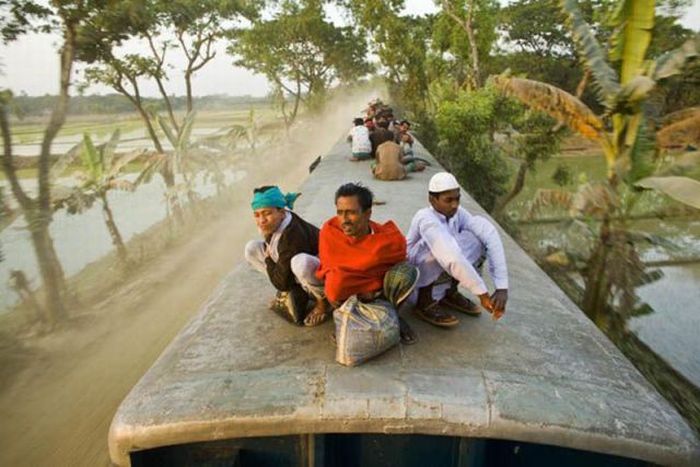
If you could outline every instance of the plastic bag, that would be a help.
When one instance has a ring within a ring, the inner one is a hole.
[[[354,294],[345,301],[341,307],[335,310],[333,315],[335,324],[337,345],[336,360],[340,364],[348,366],[356,366],[384,352],[398,343],[400,339],[398,315],[396,311],[388,301],[379,299],[367,303],[359,301]]]

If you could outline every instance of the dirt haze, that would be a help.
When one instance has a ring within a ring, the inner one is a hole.
[[[23,348],[3,347],[2,352],[18,352],[12,368],[0,369],[0,446],[0,466],[108,466],[107,435],[110,422],[120,402],[181,328],[196,312],[226,273],[241,261],[244,242],[257,236],[246,194],[255,186],[278,183],[285,191],[296,189],[307,175],[308,165],[346,133],[353,117],[358,116],[365,103],[378,92],[365,90],[347,94],[328,105],[329,112],[300,122],[292,133],[292,142],[259,156],[248,176],[240,184],[239,202],[209,225],[203,226],[191,240],[182,242],[150,264],[141,268],[121,286],[98,304],[79,310],[73,310],[70,323],[51,335],[23,340]]]

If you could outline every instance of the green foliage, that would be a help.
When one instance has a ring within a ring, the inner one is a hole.
[[[435,122],[437,127],[438,139],[437,157],[459,178],[465,188],[487,211],[494,207],[496,200],[506,192],[506,184],[509,178],[508,166],[501,151],[492,140],[493,133],[503,122],[503,110],[507,104],[501,96],[491,88],[487,87],[474,91],[459,91],[455,100],[442,102],[437,108]]]
[[[372,51],[379,59],[381,65],[378,71],[385,79],[388,84],[391,99],[397,108],[407,109],[416,115],[428,109],[428,89],[431,78],[430,56],[429,52],[433,25],[433,17],[399,16],[400,11],[403,7],[403,1],[399,0],[380,2],[372,0],[345,0],[344,4],[357,21],[363,34],[372,39],[371,44]]]
[[[471,53],[466,32],[453,18],[442,12],[435,19],[432,37],[432,47],[440,54],[448,52],[464,64],[468,62]],[[474,29],[479,57],[487,57],[498,37],[497,26],[499,22],[498,18],[499,4],[496,0],[476,0],[474,4]],[[469,0],[451,0],[447,3],[458,12],[466,11]]]
[[[535,56],[549,59],[565,57],[571,60],[575,53],[570,34],[562,25],[565,19],[557,0],[518,0],[505,6],[501,14],[502,20],[501,24],[509,45],[516,48],[518,52],[531,54]],[[533,75],[528,77],[536,79]],[[531,64],[537,64],[534,60]]]
[[[7,43],[15,40],[20,36],[29,32],[48,32],[51,28],[50,18],[51,10],[39,2],[23,0],[0,0],[0,33],[3,43]]]
[[[555,170],[551,177],[554,182],[560,187],[564,187],[573,184],[573,175],[570,168],[565,164],[560,163]]]
[[[73,96],[69,104],[68,115],[110,115],[135,112],[133,105],[125,96],[116,93],[103,95]],[[233,108],[270,103],[267,97],[215,95],[194,97],[195,107],[199,110],[229,110]],[[19,95],[13,97],[13,102],[19,114],[27,117],[45,115],[55,104],[57,97],[52,95],[36,96]],[[162,98],[142,97],[143,105],[156,113],[165,112],[166,108]],[[172,107],[176,111],[186,111],[186,98],[182,96],[171,96]]]
[[[525,111],[521,104],[517,104],[510,102],[501,106],[504,107],[509,104],[512,125],[518,132],[520,136],[518,143],[518,156],[526,162],[529,170],[535,170],[535,161],[547,161],[551,157],[559,152],[562,135],[554,130],[556,125],[556,121],[543,112]]]
[[[233,32],[229,53],[236,56],[236,64],[266,76],[273,84],[290,94],[305,99],[312,108],[317,108],[324,100],[326,92],[333,83],[349,83],[367,74],[371,70],[366,58],[367,53],[365,39],[350,27],[338,27],[325,18],[322,2],[312,1],[285,1],[272,19],[257,21],[248,29]]]
[[[620,85],[616,71],[607,63],[606,58],[607,54],[597,39],[593,30],[584,17],[575,0],[562,0],[561,6],[567,15],[572,34],[577,44],[577,48],[586,66],[594,77],[594,84],[598,90],[599,102],[609,106],[612,100],[620,90]]]

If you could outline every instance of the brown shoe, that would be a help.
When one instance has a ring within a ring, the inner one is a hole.
[[[440,309],[439,302],[434,300],[432,297],[432,285],[419,288],[418,301],[414,311],[419,318],[435,326],[449,328],[458,325],[459,320],[452,314]]]
[[[437,302],[428,307],[420,308],[416,307],[414,310],[417,316],[421,319],[438,327],[450,328],[459,325],[459,319],[453,315],[439,308],[439,303]]]
[[[445,297],[439,303],[453,310],[461,312],[471,316],[481,316],[481,310],[479,306],[464,296],[456,290],[450,289]]]

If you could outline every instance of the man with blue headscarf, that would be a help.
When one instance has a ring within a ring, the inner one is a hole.
[[[318,249],[319,229],[291,211],[294,202],[299,195],[298,193],[284,193],[276,186],[263,186],[254,190],[253,199],[251,204],[256,224],[264,240],[253,240],[247,243],[245,249],[245,258],[252,266],[268,276],[271,283],[278,291],[276,299],[271,303],[271,309],[293,323],[300,325],[314,326],[323,322],[328,316],[329,309],[324,293],[323,282],[315,277],[315,272],[318,267]],[[311,296],[316,302],[312,311],[307,314],[307,305]]]

